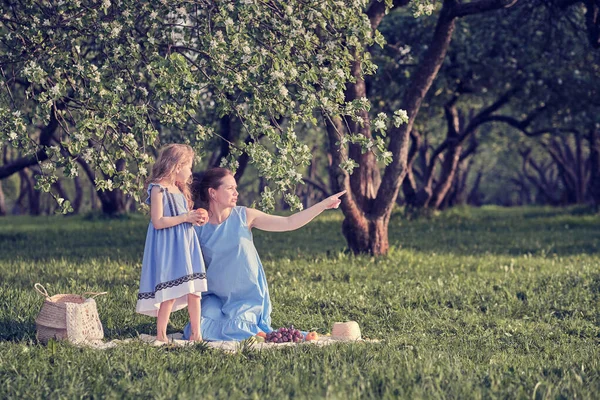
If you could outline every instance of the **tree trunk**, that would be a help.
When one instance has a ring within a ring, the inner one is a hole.
[[[394,155],[394,160],[386,167],[376,202],[376,212],[379,215],[391,213],[389,201],[396,198],[400,186],[405,177],[407,169],[409,137],[422,102],[433,82],[445,58],[455,26],[455,17],[453,13],[451,2],[445,2],[439,16],[432,40],[409,85],[402,102],[409,116],[408,123],[392,130],[390,134],[390,142],[389,149]],[[426,204],[430,199],[432,192],[430,176],[424,177],[425,185],[416,195],[416,206]],[[430,163],[435,161],[430,159]]]
[[[468,196],[467,197],[467,204],[477,206],[481,206],[482,203],[480,194],[479,193],[479,188],[483,174],[482,171],[478,171],[473,186],[470,191]]]
[[[93,182],[90,186],[90,194],[91,210],[94,211],[98,210],[101,207],[98,200],[96,191]]]
[[[102,212],[108,215],[117,215],[126,213],[127,209],[126,199],[122,190],[118,189],[114,189],[111,191],[106,191],[96,190],[95,193],[99,199],[101,204]],[[79,157],[77,161],[83,168],[91,183],[93,188],[95,187],[95,173],[87,163]],[[125,162],[121,159],[116,161],[116,171],[123,171],[125,167]],[[94,196],[92,196],[92,209],[94,209]]]
[[[404,197],[404,204],[408,207],[414,207],[416,204],[417,192],[416,187],[417,189],[417,185],[412,167],[407,172],[405,178],[402,183],[402,189]]]
[[[126,213],[127,209],[126,204],[125,197],[123,193],[120,189],[114,189],[111,191],[107,191],[99,193],[99,197],[102,205],[102,213],[109,215],[117,215]]]
[[[577,180],[576,195],[578,204],[583,204],[586,200],[586,190],[587,186],[586,183],[586,179],[585,166],[586,162],[585,158],[583,154],[583,139],[581,133],[576,131],[575,136],[575,164]]]
[[[83,198],[83,190],[81,182],[81,180],[78,175],[74,177],[75,196],[74,200],[72,204],[74,214],[79,214]]]
[[[415,204],[417,191],[417,186],[414,168],[414,164],[418,154],[421,154],[426,160],[426,151],[427,143],[422,143],[421,136],[415,129],[411,133],[411,145],[408,156],[407,165],[407,173],[402,183],[402,189],[404,197],[404,202],[409,208]],[[425,155],[423,155],[423,147],[425,147]]]
[[[40,192],[35,189],[35,170],[32,170],[32,176],[30,177],[26,170],[23,170],[21,174],[21,178],[25,179],[26,185],[27,194],[29,201],[29,215],[41,215],[40,200]]]
[[[24,203],[27,196],[27,185],[26,181],[23,177],[24,172],[22,170],[18,172],[20,180],[19,191],[19,195],[12,209],[11,214],[15,215],[19,215],[23,214],[26,208]]]
[[[0,179],[0,216],[6,216],[7,213],[5,201],[5,197],[4,192],[2,186],[2,182]]]
[[[439,176],[439,181],[432,196],[431,207],[439,210],[441,204],[451,188],[454,181],[458,166],[462,149],[462,146],[458,145],[450,148],[445,155],[440,177]]]
[[[458,205],[462,205],[466,203],[466,189],[468,176],[472,165],[473,157],[468,160],[465,159],[460,161],[455,176],[454,181],[450,190],[439,208],[449,208]]]
[[[598,130],[593,128],[589,131],[588,138],[590,153],[589,157],[590,163],[590,178],[588,182],[588,190],[591,196],[592,201],[596,207],[600,207],[600,140],[598,137]]]
[[[357,225],[349,223],[350,219],[346,218],[342,225],[342,231],[350,249],[356,254],[361,253],[366,253],[376,255],[382,255],[387,253],[389,249],[388,230],[389,216],[388,218],[372,219],[367,218],[363,219],[364,225],[360,225],[358,230]]]
[[[370,205],[369,203],[376,197],[380,182],[380,175],[375,156],[372,151],[363,153],[361,146],[356,144],[349,145],[349,157],[357,162],[359,166],[350,177],[350,187],[354,196],[355,201],[362,210],[368,212]],[[352,66],[351,70],[352,74],[356,81],[347,85],[347,89],[345,95],[346,101],[350,102],[354,100],[367,97],[366,85],[364,79],[361,77],[362,63],[355,61]],[[370,118],[368,112],[362,111],[358,113],[364,122],[361,126],[353,121],[347,121],[352,134],[361,134],[370,139],[372,138],[372,134],[370,126]]]

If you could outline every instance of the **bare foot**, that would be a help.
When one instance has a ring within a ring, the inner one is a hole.
[[[203,340],[201,335],[191,335],[189,340],[195,342],[202,342]]]
[[[168,337],[160,335],[157,335],[156,340],[157,341],[164,342],[165,344],[169,342]]]

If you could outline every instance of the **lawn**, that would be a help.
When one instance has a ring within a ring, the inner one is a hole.
[[[353,256],[346,251],[341,229],[342,214],[328,212],[298,231],[274,234],[254,231],[255,242],[264,263],[273,303],[273,327],[289,326],[326,333],[336,321],[356,320],[366,337],[384,340],[376,344],[342,344],[325,347],[300,346],[274,351],[244,351],[230,355],[200,345],[186,348],[155,348],[135,342],[107,350],[82,349],[62,342],[48,347],[36,343],[34,321],[43,301],[32,284],[42,282],[51,294],[108,291],[108,295],[96,299],[107,339],[121,339],[154,332],[154,319],[134,313],[147,219],[139,214],[118,219],[105,219],[97,216],[55,217],[1,217],[0,231],[0,398],[232,398],[480,398],[597,398],[600,391],[600,217],[574,209],[530,208],[468,208],[448,211],[432,217],[408,220],[398,211],[390,222],[390,253],[385,257]],[[185,310],[173,314],[169,332],[181,331],[187,320]]]

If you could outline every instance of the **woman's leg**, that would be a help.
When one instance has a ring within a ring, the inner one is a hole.
[[[175,301],[175,299],[171,299],[173,300],[168,300],[161,303],[159,309],[157,319],[157,341],[168,342],[167,333],[167,327],[169,320],[170,315]]]
[[[193,341],[202,341],[202,337],[200,328],[201,310],[201,301],[200,297],[193,294],[188,294],[187,298],[188,304],[188,310],[190,321],[190,325],[191,331],[189,340]]]

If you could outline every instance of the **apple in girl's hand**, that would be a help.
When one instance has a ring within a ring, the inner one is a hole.
[[[317,332],[313,331],[307,334],[305,338],[306,341],[314,341],[318,340],[319,336]]]
[[[258,333],[254,336],[259,336],[263,338],[264,339],[266,339],[266,335],[267,337],[266,333],[261,331],[261,332]]]

